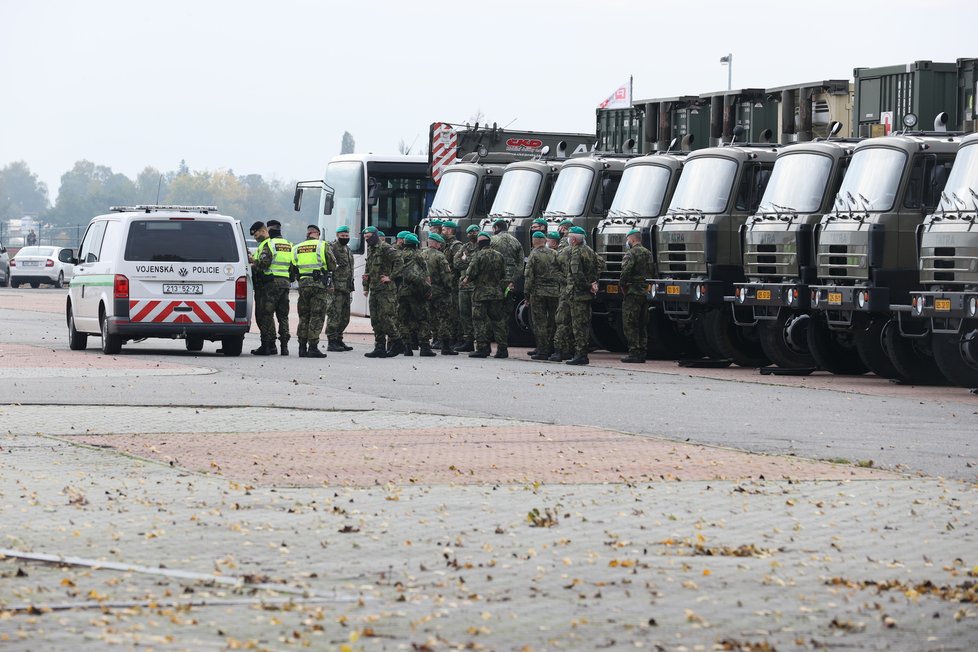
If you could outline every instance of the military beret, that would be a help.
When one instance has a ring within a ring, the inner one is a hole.
[[[342,233],[346,232],[346,233],[350,232],[350,227],[347,225],[341,225],[336,229],[336,233]]]
[[[641,235],[641,231],[638,229],[632,229],[625,235],[629,236],[634,235]]]
[[[261,221],[256,221],[251,225],[250,230],[250,234],[253,235],[260,229],[265,228],[266,225]]]
[[[446,220],[442,222],[443,229],[445,227],[455,229],[459,228],[457,222],[450,220]]]
[[[532,224],[545,224],[543,225],[549,224],[547,220],[541,217],[537,217],[539,218],[535,218],[532,222]]]
[[[549,239],[556,240],[560,240],[561,236],[559,232],[554,231],[547,233],[547,238]]]
[[[429,226],[443,226],[443,221],[438,218],[434,218],[429,220]]]
[[[473,224],[469,226],[468,226],[466,230],[467,233],[475,232],[479,232],[481,230],[480,229],[478,225]]]
[[[273,219],[268,221],[266,225],[270,228],[275,227],[280,227],[281,223],[277,220]]]
[[[537,231],[532,234],[532,238],[535,239],[544,239],[547,237],[544,232]]]
[[[508,226],[508,222],[505,218],[499,217],[498,217],[493,220],[492,224],[507,224]]]
[[[490,233],[484,231],[480,231],[479,234],[479,238],[483,238],[484,237],[491,240],[492,237]]]
[[[307,225],[307,231],[311,230],[315,230],[316,232],[320,232],[320,229],[318,225],[314,224],[311,224]]]
[[[434,233],[429,233],[428,235],[428,239],[431,240],[444,244],[445,240],[444,239],[440,234]]]
[[[407,237],[405,236],[412,235],[410,231],[403,230],[397,233],[396,238],[399,239],[403,239]]]
[[[565,219],[560,222],[558,226],[573,226],[574,224],[572,220],[568,219]]]
[[[572,233],[582,235],[586,235],[586,231],[581,227],[577,226],[573,226],[572,228],[571,226],[570,233]]]
[[[378,229],[374,226],[367,226],[367,227],[363,229],[362,233],[364,234],[373,233],[377,233]]]
[[[407,233],[404,237],[405,244],[418,245],[420,244],[419,238],[415,235],[411,233]]]

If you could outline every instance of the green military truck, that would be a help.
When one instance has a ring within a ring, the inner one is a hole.
[[[851,339],[862,363],[877,375],[904,382],[940,382],[944,380],[933,359],[929,338],[910,320],[901,320],[899,308],[895,319],[893,306],[910,305],[910,293],[921,289],[918,265],[918,234],[925,215],[934,211],[938,204],[961,140],[959,136],[945,132],[910,132],[905,130],[899,134],[864,140],[854,148],[852,159],[831,211],[823,216],[816,230],[816,259],[818,284],[812,286],[811,298],[814,314],[808,329],[808,347],[818,365],[831,370],[839,355],[837,343]],[[908,113],[903,120],[908,129],[916,125],[916,116]]]
[[[727,360],[741,366],[760,366],[767,363],[750,310],[726,301],[725,297],[732,295],[734,283],[745,282],[740,232],[748,217],[756,212],[773,170],[780,146],[767,143],[753,144],[745,143],[702,149],[689,154],[669,207],[654,229],[658,278],[652,283],[652,299],[677,328],[692,335],[701,353],[715,360]]]
[[[621,351],[627,348],[622,325],[622,298],[620,285],[622,261],[626,251],[625,244],[627,233],[633,229],[641,230],[643,243],[654,255],[653,228],[670,203],[685,162],[685,153],[652,154],[634,158],[625,164],[621,180],[606,218],[600,221],[595,232],[593,244],[595,251],[606,263],[599,277],[599,289],[593,304],[593,325],[595,338],[602,347],[612,351]],[[688,338],[683,338],[670,320],[666,318],[660,307],[655,307],[649,320],[648,355],[654,358],[691,356],[695,347]]]
[[[426,217],[418,225],[418,236],[426,241],[430,221],[436,218],[442,220],[451,220],[458,224],[457,237],[464,237],[465,229],[472,224],[479,224],[486,218],[499,190],[505,168],[512,158],[502,154],[490,154],[482,160],[473,154],[471,159],[456,162],[444,170]]]
[[[912,292],[909,310],[897,314],[904,317],[923,319],[930,326],[932,351],[938,367],[952,384],[974,388],[978,387],[978,134],[972,134],[961,140],[959,149],[936,210],[925,218],[920,234],[919,268],[922,290]]]
[[[734,304],[750,311],[757,324],[759,341],[764,352],[771,362],[785,369],[814,368],[816,364],[808,349],[808,328],[811,315],[811,285],[817,282],[814,231],[823,215],[831,210],[858,139],[827,140],[788,145],[778,154],[772,174],[756,213],[747,219],[743,236],[745,282],[734,284]],[[854,351],[851,337],[832,340],[831,356],[822,356],[826,368],[836,373],[863,373],[866,369]],[[841,130],[842,124],[836,121],[829,132],[833,135]]]

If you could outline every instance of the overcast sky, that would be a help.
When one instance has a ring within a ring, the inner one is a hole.
[[[0,0],[0,166],[22,159],[48,184],[53,202],[63,173],[79,159],[88,159],[133,177],[146,165],[172,171],[183,158],[192,170],[231,168],[236,174],[255,173],[284,180],[319,178],[347,130],[355,136],[358,152],[395,153],[400,139],[424,148],[428,124],[437,120],[464,122],[480,110],[489,121],[524,130],[594,132],[596,105],[633,74],[636,98],[696,94],[726,88],[727,71],[718,58],[734,53],[733,87],[767,87],[825,79],[851,78],[853,68],[977,57],[978,2],[971,0],[824,0],[820,2],[754,1],[735,2],[607,0],[357,1],[245,0]]]

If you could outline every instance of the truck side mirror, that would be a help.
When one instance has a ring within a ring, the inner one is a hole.
[[[324,196],[323,207],[323,214],[328,215],[332,213],[334,206],[334,197],[333,193],[328,193]]]
[[[368,205],[373,206],[377,204],[379,196],[379,184],[375,178],[371,177],[368,181]]]
[[[303,189],[297,186],[294,196],[293,201],[294,207],[294,211],[298,212],[301,208],[301,201],[302,197]]]

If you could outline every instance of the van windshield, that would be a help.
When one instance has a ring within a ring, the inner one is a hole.
[[[123,259],[130,261],[214,262],[237,263],[240,259],[232,222],[221,222],[206,220],[180,219],[176,220],[134,220],[130,226]]]

